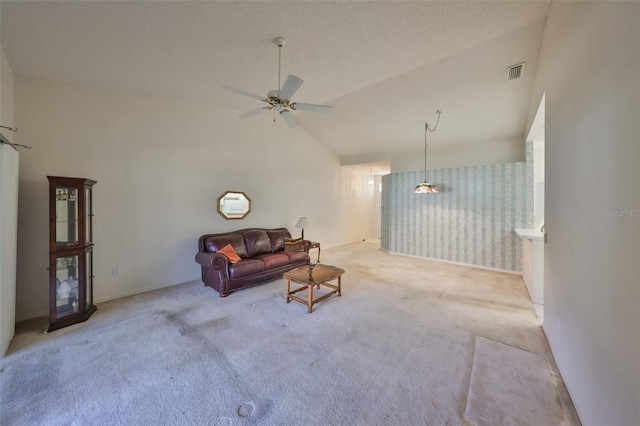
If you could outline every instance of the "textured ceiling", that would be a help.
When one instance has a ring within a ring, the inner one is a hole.
[[[444,110],[436,138],[429,139],[432,144],[459,144],[524,137],[531,86],[549,1],[446,2],[256,1],[202,2],[172,1],[121,2],[41,1],[0,1],[2,44],[15,74],[30,76],[212,104],[243,112],[262,106],[260,101],[222,90],[224,83],[262,95],[277,87],[277,48],[271,40],[278,35],[288,39],[283,51],[283,75],[294,74],[306,81],[294,97],[294,101],[334,105],[333,114],[294,113],[301,127],[342,156],[421,149],[425,121],[434,122],[437,108]],[[510,82],[506,81],[506,66],[526,61],[525,78]],[[270,120],[268,113],[247,120]]]

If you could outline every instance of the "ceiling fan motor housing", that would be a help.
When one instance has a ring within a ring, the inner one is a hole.
[[[290,100],[281,98],[279,95],[279,91],[277,90],[271,90],[267,95],[267,99],[266,101],[272,106],[281,106],[284,108],[289,107],[290,103],[291,103]]]

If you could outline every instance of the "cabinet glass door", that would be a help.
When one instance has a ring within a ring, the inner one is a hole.
[[[91,188],[85,187],[85,244],[89,244],[93,241],[92,232],[92,219],[93,215],[92,208],[92,193]]]
[[[85,252],[85,263],[86,261],[85,268],[86,273],[85,302],[85,310],[90,308],[93,304],[92,299],[93,275],[93,269],[92,252],[93,251],[89,250]]]
[[[56,190],[56,200],[55,204],[56,212],[56,246],[59,247],[73,246],[78,244],[78,206],[77,202],[78,196],[78,189],[73,187],[58,187]]]
[[[60,318],[75,314],[79,312],[78,290],[79,262],[79,255],[69,255],[71,256],[60,257],[56,258],[55,270],[56,286],[56,317]]]

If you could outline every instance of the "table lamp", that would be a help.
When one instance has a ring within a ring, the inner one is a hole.
[[[304,228],[307,227],[308,227],[309,223],[306,217],[300,217],[296,225],[295,226],[296,228],[300,228],[302,229],[301,238],[304,239]]]

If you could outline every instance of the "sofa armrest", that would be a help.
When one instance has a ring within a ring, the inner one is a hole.
[[[226,272],[228,267],[229,262],[227,257],[221,254],[213,252],[200,252],[196,254],[195,261],[205,268],[221,269]]]

